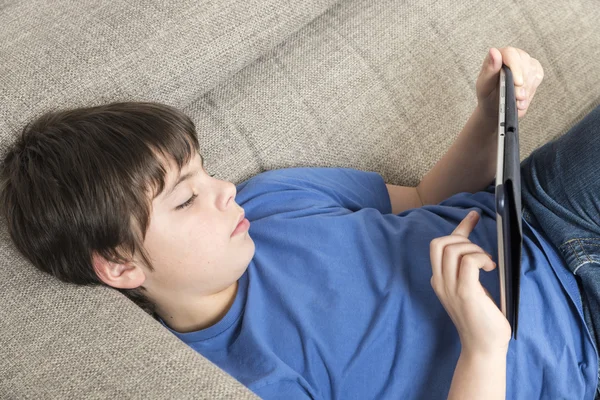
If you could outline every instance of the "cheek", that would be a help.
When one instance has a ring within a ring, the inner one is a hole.
[[[157,219],[153,219],[151,225],[147,232],[145,239],[144,244],[148,252],[154,261],[159,264],[164,264],[171,265],[187,251],[189,243],[193,241],[193,232],[188,223],[170,224],[163,220]]]
[[[150,255],[156,262],[169,264],[193,262],[201,256],[205,259],[212,259],[228,245],[232,228],[220,224],[214,218],[197,216],[189,216],[172,224],[168,224],[156,219],[147,231],[145,245]]]

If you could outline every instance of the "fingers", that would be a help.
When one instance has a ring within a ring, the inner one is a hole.
[[[433,276],[438,276],[442,277],[443,273],[442,270],[444,250],[447,247],[451,245],[466,243],[473,243],[468,239],[459,235],[450,236],[440,237],[432,240],[430,244],[430,257],[432,269]]]
[[[522,65],[523,61],[525,61],[521,58],[525,56],[521,53],[524,53],[528,56],[524,51],[517,49],[513,47],[506,47],[500,49],[502,56],[503,63],[509,67],[513,75],[513,79],[516,87],[518,86],[522,86],[524,81]]]
[[[431,243],[430,256],[432,268],[432,275],[438,276],[452,280],[456,280],[457,276],[457,264],[454,262],[459,262],[462,254],[478,252],[485,254],[491,260],[493,256],[466,238],[458,236],[447,236],[434,239]]]
[[[475,294],[477,294],[477,290],[481,290],[482,286],[479,280],[479,270],[482,268],[487,271],[493,270],[497,265],[484,253],[471,253],[463,256],[460,262],[458,274],[458,278],[454,286],[450,286],[450,284],[446,283],[447,288],[455,293],[461,298],[466,299]]]
[[[493,270],[496,266],[491,257],[487,254],[478,246],[472,243],[458,243],[447,246],[444,250],[443,261],[441,268],[441,274],[434,272],[431,281],[432,286],[438,293],[448,293],[455,294],[464,299],[476,294],[482,287],[479,281],[479,270],[482,268],[487,271]]]
[[[533,97],[537,88],[540,84],[542,81],[544,76],[544,72],[542,67],[538,60],[533,59],[535,63],[535,67],[533,72],[532,73],[533,77],[529,79],[531,83],[530,84],[531,88],[529,97]]]
[[[543,78],[543,70],[538,60],[531,59],[533,66],[527,70],[525,81],[523,86],[519,88],[515,87],[516,93],[516,104],[519,115],[520,116],[524,115],[529,107],[533,99],[537,89]]]
[[[512,73],[515,85],[515,93],[517,109],[519,118],[523,117],[531,103],[537,88],[542,81],[544,74],[543,69],[539,61],[532,57],[525,51],[517,48],[508,46],[498,49],[494,48],[490,48],[487,55],[484,60],[483,64],[475,85],[478,99],[478,105],[490,118],[497,114],[498,101],[497,97],[498,77],[502,64],[506,64],[510,69]]]
[[[486,96],[496,88],[497,84],[497,78],[495,78],[499,72],[502,65],[502,56],[499,50],[495,48],[490,48],[487,55],[484,59],[476,84],[478,92]]]
[[[479,220],[479,214],[475,211],[471,211],[459,224],[450,235],[436,238],[430,242],[430,255],[433,275],[442,275],[443,256],[446,248],[451,245],[465,243],[472,244],[468,237]],[[480,251],[485,252],[484,250],[478,247]],[[491,257],[489,253],[485,253]]]
[[[459,224],[452,233],[452,235],[457,235],[462,236],[467,238],[479,220],[479,214],[475,211],[471,211]]]
[[[455,284],[459,274],[459,266],[464,256],[474,254],[481,254],[489,260],[492,260],[481,247],[471,242],[467,243],[456,243],[444,246],[442,260],[441,274],[444,280],[450,284]]]
[[[513,47],[507,47],[499,49],[502,56],[502,62],[510,68],[513,75],[515,86],[515,95],[517,102],[517,108],[520,116],[524,115],[529,106],[538,87],[542,81],[544,76],[543,68],[538,60],[532,57],[526,51]]]
[[[486,79],[498,73],[502,65],[502,56],[499,50],[495,48],[490,48],[486,57],[484,58],[482,68],[481,66],[480,74]]]

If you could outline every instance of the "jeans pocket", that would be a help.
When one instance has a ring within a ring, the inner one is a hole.
[[[600,278],[600,238],[592,237],[585,238],[574,238],[567,241],[560,246],[559,249],[572,273],[576,275],[578,270],[584,265],[589,264],[595,264],[598,269],[598,274]]]

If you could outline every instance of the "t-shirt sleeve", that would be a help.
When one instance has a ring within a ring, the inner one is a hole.
[[[327,207],[338,206],[354,211],[366,208],[373,208],[378,210],[384,215],[392,212],[390,199],[383,177],[377,172],[359,170],[351,168],[301,167],[297,168],[288,168],[266,171],[237,186],[239,191],[243,190],[246,186],[254,186],[253,190],[257,190],[256,185],[262,185],[261,190],[274,192],[295,190],[310,193],[312,201],[319,202],[321,206]]]
[[[298,400],[310,400],[314,398],[298,383],[288,380],[284,380],[263,386],[257,389],[253,389],[253,392],[263,399],[275,399]]]

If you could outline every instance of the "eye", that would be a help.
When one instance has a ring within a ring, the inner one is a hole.
[[[197,196],[197,194],[194,194],[184,203],[176,207],[177,210],[180,210],[185,208],[192,204],[195,199]]]

